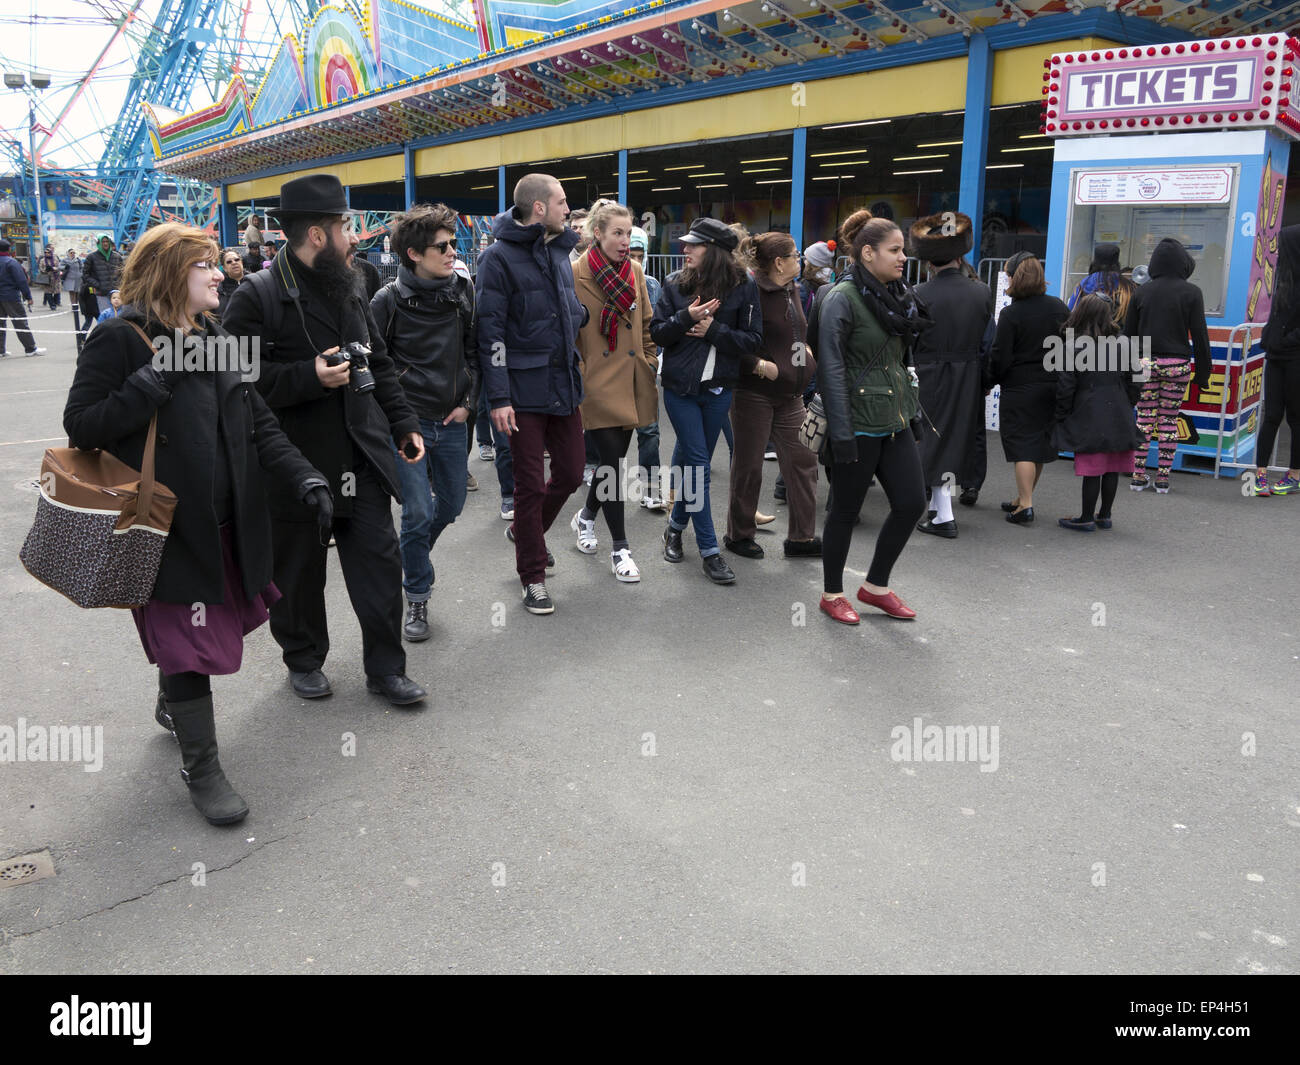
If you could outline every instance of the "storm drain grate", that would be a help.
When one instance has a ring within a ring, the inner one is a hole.
[[[51,856],[48,851],[44,851],[11,858],[0,862],[0,887],[19,886],[54,876],[55,872]]]

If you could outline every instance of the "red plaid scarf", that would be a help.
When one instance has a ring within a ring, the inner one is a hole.
[[[599,327],[601,334],[608,338],[610,352],[615,352],[619,313],[628,316],[635,306],[636,292],[630,260],[625,260],[616,268],[601,253],[597,244],[593,243],[588,252],[589,264],[596,281],[604,291],[606,299],[602,308]]]

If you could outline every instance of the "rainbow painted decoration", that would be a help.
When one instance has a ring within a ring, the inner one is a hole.
[[[1300,139],[1300,113],[1292,103],[1293,64],[1300,53],[1300,42],[1279,34],[1057,54],[1044,61],[1043,133],[1057,136],[1090,135],[1118,131],[1201,130],[1219,128],[1277,128],[1293,139]]]

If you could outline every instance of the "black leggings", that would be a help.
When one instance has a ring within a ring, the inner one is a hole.
[[[594,517],[603,510],[612,540],[617,544],[626,542],[622,478],[620,464],[627,454],[634,429],[603,428],[588,431],[587,438],[594,446],[599,456],[599,465],[593,476],[585,506],[586,512]]]
[[[1112,508],[1118,485],[1118,473],[1112,472],[1097,476],[1087,476],[1082,479],[1082,501],[1081,520],[1090,521],[1096,518],[1109,519],[1112,514]],[[1102,507],[1097,508],[1099,493]]]
[[[160,686],[166,700],[170,702],[188,701],[201,698],[211,693],[210,676],[193,672],[185,672],[169,675],[165,675],[159,672]]]
[[[888,587],[892,569],[916,524],[926,509],[925,485],[916,443],[908,429],[889,437],[856,436],[858,460],[851,463],[833,463],[828,469],[834,497],[823,535],[824,591],[828,594],[842,594],[843,571],[847,557],[855,518],[861,509],[873,476],[880,483],[890,504],[890,511],[880,531],[866,582],[881,587]]]
[[[1263,416],[1256,447],[1256,467],[1265,466],[1270,460],[1278,430],[1285,415],[1290,431],[1290,469],[1300,469],[1300,359],[1270,359],[1265,361]]]

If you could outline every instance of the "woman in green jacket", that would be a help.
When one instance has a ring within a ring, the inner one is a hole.
[[[835,620],[852,626],[861,620],[843,592],[843,574],[854,523],[873,477],[882,484],[891,510],[878,535],[872,564],[856,598],[898,619],[912,619],[916,615],[889,587],[890,572],[927,505],[919,452],[909,424],[918,411],[916,379],[909,367],[909,353],[916,336],[930,324],[908,286],[901,280],[907,259],[903,235],[893,221],[877,218],[864,225],[853,242],[851,277],[835,286],[823,300],[818,327],[818,377],[828,423],[829,474],[833,502],[823,535],[824,590],[819,608]]]

